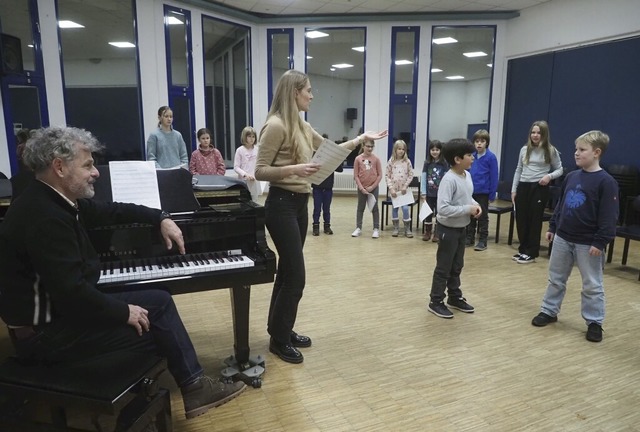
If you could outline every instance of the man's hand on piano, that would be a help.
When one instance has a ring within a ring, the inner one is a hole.
[[[134,305],[129,304],[129,318],[127,323],[135,328],[140,337],[144,332],[148,332],[150,328],[150,322],[148,316],[148,311],[141,307]]]
[[[177,247],[180,254],[185,254],[185,248],[184,241],[182,233],[180,229],[175,223],[172,219],[168,218],[162,220],[160,226],[161,234],[166,244],[167,249],[171,249],[174,242]]]

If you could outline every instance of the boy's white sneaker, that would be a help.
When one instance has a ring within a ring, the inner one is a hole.
[[[352,233],[351,236],[354,237],[359,237],[361,234],[361,230],[360,228],[356,228]]]
[[[376,239],[380,237],[379,230],[380,229],[374,229],[372,234],[372,238]]]

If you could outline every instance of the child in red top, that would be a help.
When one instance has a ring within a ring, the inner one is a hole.
[[[372,238],[379,238],[379,210],[378,206],[379,184],[382,179],[382,168],[380,159],[373,154],[374,145],[374,141],[365,141],[362,153],[354,160],[354,176],[358,189],[358,199],[356,220],[357,226],[351,237],[358,237],[361,235],[364,210],[370,195],[375,199],[375,203],[372,209],[373,223],[373,231]]]
[[[197,136],[199,143],[199,148],[192,153],[189,169],[192,175],[225,175],[226,169],[224,161],[220,152],[215,147],[212,142],[211,133],[208,129],[202,128],[197,132]]]

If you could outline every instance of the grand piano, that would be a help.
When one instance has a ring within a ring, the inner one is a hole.
[[[142,289],[150,283],[160,283],[174,295],[226,288],[230,288],[234,335],[234,355],[225,360],[226,368],[221,372],[226,380],[240,379],[255,387],[260,387],[264,364],[263,356],[251,356],[249,344],[249,313],[251,285],[272,282],[275,274],[275,256],[266,243],[263,207],[250,200],[251,196],[243,182],[223,176],[206,176],[194,179],[187,170],[157,170],[161,207],[172,214],[172,218],[182,231],[185,242],[186,255],[179,255],[176,250],[167,250],[156,228],[141,224],[101,227],[91,230],[89,236],[101,259],[102,269],[98,287],[104,291]],[[95,185],[96,199],[112,200],[108,166],[98,166],[101,176]],[[193,186],[203,189],[194,193]]]

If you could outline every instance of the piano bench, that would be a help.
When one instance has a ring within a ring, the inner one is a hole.
[[[104,430],[99,420],[99,415],[117,416],[114,431],[138,432],[148,430],[163,432],[172,432],[170,396],[168,389],[160,388],[156,378],[168,367],[165,359],[142,353],[118,352],[70,365],[30,365],[10,357],[0,364],[0,422],[3,431],[41,430],[46,431],[75,431],[88,430],[69,427],[67,423],[67,410],[72,410],[75,418],[80,414],[90,414],[93,430]],[[51,415],[50,422],[46,418],[46,411],[38,413],[42,407],[48,407]],[[113,423],[114,418],[108,420]]]

